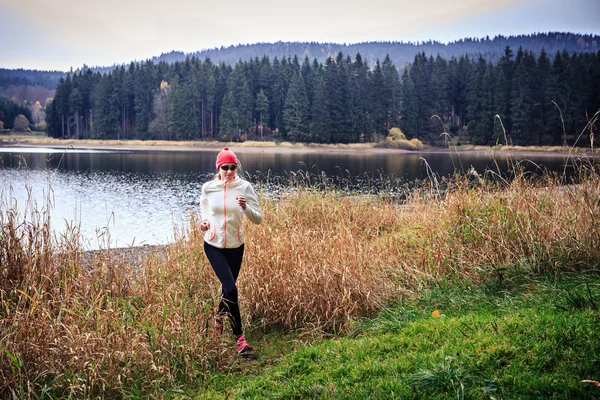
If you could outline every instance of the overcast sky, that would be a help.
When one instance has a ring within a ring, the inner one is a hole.
[[[446,42],[468,37],[527,34],[538,32],[559,31],[600,34],[600,0],[299,0],[162,0],[129,1],[123,0],[0,0],[0,68],[13,68],[66,70],[83,66],[106,66],[150,58],[172,50],[190,52],[228,45],[282,41],[306,41],[348,43],[371,41],[423,41],[431,39]]]

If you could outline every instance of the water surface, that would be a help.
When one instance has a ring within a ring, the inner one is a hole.
[[[146,244],[162,244],[174,241],[176,230],[186,225],[189,216],[199,200],[201,185],[214,175],[216,151],[108,151],[77,149],[25,148],[0,147],[0,190],[2,201],[24,210],[28,200],[33,200],[40,209],[50,198],[52,222],[57,232],[63,232],[67,226],[77,226],[81,231],[86,249]],[[237,155],[242,161],[244,177],[256,184],[261,191],[268,192],[286,184],[290,178],[320,180],[325,176],[330,184],[339,184],[360,192],[393,191],[411,183],[433,176],[439,177],[452,175],[457,169],[465,171],[472,168],[480,174],[489,169],[506,171],[508,163],[505,158],[492,159],[487,153],[461,153],[460,157],[444,153],[390,153],[344,152],[277,153],[246,149]],[[532,172],[547,169],[562,172],[566,157],[541,155],[523,163]]]

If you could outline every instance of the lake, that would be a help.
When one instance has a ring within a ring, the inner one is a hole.
[[[15,204],[19,210],[24,210],[28,200],[34,201],[40,209],[49,197],[51,204],[51,221],[56,232],[64,232],[66,225],[79,227],[85,249],[163,244],[172,242],[180,228],[185,227],[189,216],[199,200],[201,185],[214,175],[217,150],[207,151],[106,151],[98,150],[0,147],[0,198],[4,205]],[[243,164],[243,176],[257,185],[263,193],[270,194],[287,185],[290,180],[320,182],[325,173],[328,185],[338,185],[364,193],[389,192],[393,194],[434,174],[439,177],[452,175],[456,169],[465,171],[471,167],[480,174],[489,169],[506,172],[508,164],[507,158],[496,156],[495,160],[485,153],[466,152],[459,155],[435,152],[404,153],[351,151],[281,152],[257,149],[240,149],[237,154]],[[523,164],[528,171],[536,172],[543,168],[562,173],[567,157],[540,155],[528,158]]]

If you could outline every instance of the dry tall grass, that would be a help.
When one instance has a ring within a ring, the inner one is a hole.
[[[29,215],[20,215],[13,209],[0,209],[0,397],[35,398],[44,394],[70,398],[121,397],[128,394],[160,397],[164,390],[197,379],[231,355],[224,351],[224,341],[215,335],[208,325],[216,292],[203,287],[207,281],[200,253],[169,249],[163,254],[150,257],[142,267],[133,265],[118,252],[104,251],[82,257],[76,230],[58,238],[52,235],[47,211],[29,210]]]
[[[258,226],[247,225],[247,252],[239,282],[242,311],[249,328],[273,326],[335,332],[344,328],[349,320],[369,313],[400,296],[407,296],[432,280],[460,278],[475,281],[509,275],[508,271],[527,274],[595,269],[600,267],[600,178],[595,171],[576,185],[563,186],[549,178],[535,184],[519,176],[511,183],[484,182],[474,186],[461,176],[451,182],[449,191],[440,194],[428,188],[416,192],[402,205],[383,198],[343,196],[333,190],[298,189],[276,200],[263,199],[264,223]],[[8,208],[0,211],[0,299],[0,398],[14,392],[26,398],[28,393],[40,393],[50,386],[61,396],[82,397],[105,396],[118,397],[134,393],[161,398],[165,390],[197,380],[205,373],[218,368],[235,354],[231,338],[215,336],[209,324],[218,296],[218,284],[202,251],[202,235],[195,223],[176,243],[138,267],[109,252],[99,253],[84,265],[74,234],[54,239],[44,212],[32,211],[32,217],[25,221]]]

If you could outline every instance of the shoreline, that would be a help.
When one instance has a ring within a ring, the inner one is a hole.
[[[531,147],[505,146],[496,148],[492,147],[470,145],[453,148],[441,148],[433,147],[415,150],[378,148],[371,144],[308,144],[283,142],[279,144],[272,142],[219,142],[187,141],[183,142],[167,141],[116,140],[70,139],[65,140],[44,137],[28,136],[9,136],[4,138],[0,135],[0,147],[9,148],[47,148],[67,151],[71,149],[84,150],[117,151],[174,152],[218,152],[224,147],[228,147],[237,153],[242,153],[288,154],[334,153],[389,154],[433,153],[444,154],[488,154],[492,156],[552,157],[557,156],[600,158],[600,153],[597,149],[593,153],[588,149],[553,147],[543,148]]]

